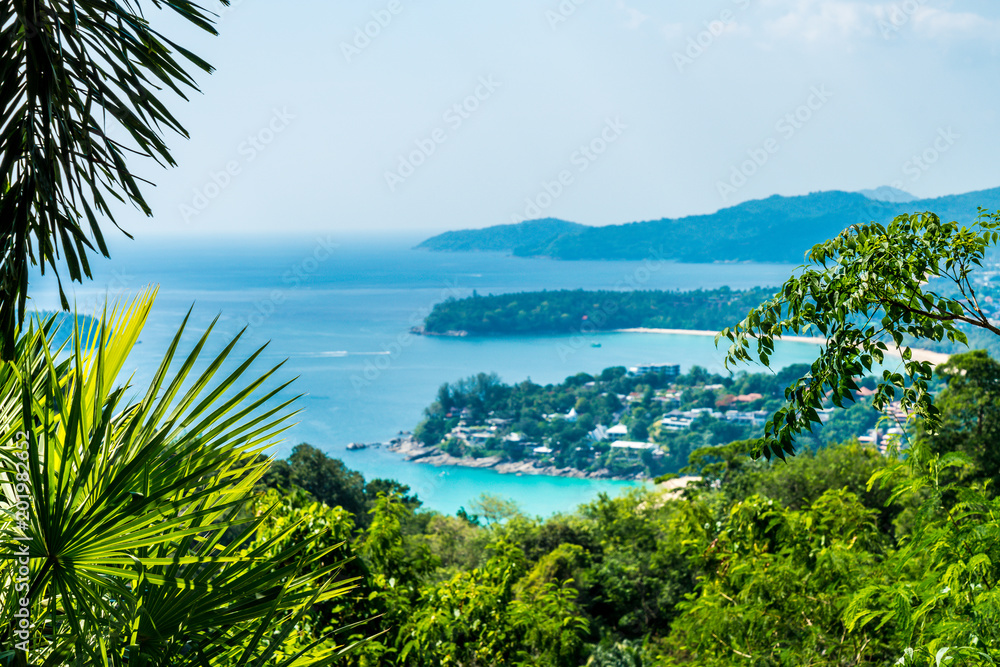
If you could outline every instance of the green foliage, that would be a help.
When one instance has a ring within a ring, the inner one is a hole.
[[[247,371],[260,349],[220,378],[217,371],[231,358],[238,336],[214,356],[199,362],[212,328],[199,338],[188,356],[176,358],[185,325],[181,325],[147,389],[138,391],[118,379],[127,357],[138,339],[154,299],[150,291],[125,308],[105,314],[100,328],[84,341],[78,327],[69,348],[56,355],[47,339],[54,321],[31,327],[16,341],[16,361],[0,363],[0,581],[9,593],[0,597],[0,662],[9,665],[24,665],[25,652],[8,650],[24,638],[31,644],[33,664],[115,665],[295,665],[300,651],[314,656],[313,664],[330,664],[339,648],[319,632],[298,643],[293,654],[285,650],[310,609],[346,595],[354,584],[336,577],[344,564],[335,544],[318,545],[327,537],[324,531],[302,532],[296,522],[270,526],[268,543],[253,540],[270,515],[257,504],[254,489],[269,464],[261,454],[284,428],[289,402],[271,406],[270,402],[287,384],[261,390],[277,368],[252,377]],[[23,605],[31,615],[25,626],[14,625]]]
[[[975,467],[971,461],[957,452],[942,456],[920,447],[906,461],[896,460],[871,480],[891,487],[895,496],[911,495],[922,499],[913,529],[901,541],[900,548],[883,562],[870,583],[855,594],[845,615],[849,629],[856,632],[893,630],[904,664],[923,665],[940,664],[945,655],[958,664],[996,664],[1000,656],[1000,598],[997,587],[1000,579],[1000,499],[987,496],[979,488],[946,482],[948,469]]]
[[[927,388],[932,375],[930,363],[915,361],[903,338],[966,341],[958,325],[963,323],[1000,333],[983,312],[971,282],[971,270],[980,265],[986,249],[1000,238],[1000,216],[982,211],[976,223],[968,227],[941,221],[935,214],[901,215],[885,226],[875,223],[851,226],[834,239],[814,246],[807,257],[813,262],[787,281],[772,300],[751,311],[742,322],[721,332],[717,338],[730,340],[726,365],[756,359],[767,366],[776,340],[786,333],[821,334],[828,342],[808,373],[787,387],[785,405],[774,412],[755,448],[760,455],[782,457],[795,452],[794,439],[820,421],[816,412],[827,392],[837,407],[852,399],[859,378],[884,361],[890,345],[900,346],[904,373],[884,371],[873,398],[873,406],[881,410],[898,397],[904,409],[910,409],[932,423],[938,417]],[[931,277],[951,280],[961,298],[944,297],[926,288],[925,283]]]
[[[525,571],[524,553],[509,543],[499,542],[491,546],[492,555],[484,566],[456,576],[423,592],[420,605],[401,632],[406,643],[400,655],[400,664],[409,665],[437,664],[442,665],[539,665],[556,667],[578,665],[587,625],[575,604],[576,592],[571,586],[548,583],[525,599],[515,599],[515,584]]]
[[[975,464],[973,480],[991,480],[995,489],[1000,488],[1000,451],[996,444],[1000,441],[1000,364],[981,350],[952,356],[948,362],[937,367],[935,371],[938,376],[947,379],[947,387],[934,401],[942,417],[933,437],[928,439],[934,452],[941,453],[960,451],[971,457]]]
[[[842,615],[852,594],[865,583],[876,556],[869,548],[878,542],[872,511],[864,507],[853,493],[844,491],[827,491],[805,510],[791,510],[757,495],[736,504],[709,549],[714,568],[698,596],[682,606],[683,612],[669,641],[676,651],[698,665],[828,665],[857,664],[877,654],[881,643],[875,633],[858,633],[847,638]]]
[[[24,318],[29,266],[36,263],[58,274],[62,264],[72,281],[91,276],[88,253],[97,250],[107,257],[108,251],[98,220],[103,216],[114,222],[108,198],[129,202],[147,215],[151,213],[140,190],[137,176],[126,166],[126,155],[139,155],[170,166],[174,163],[162,136],[167,129],[186,137],[186,131],[159,99],[163,88],[184,98],[184,90],[198,90],[185,66],[211,72],[211,65],[158,32],[150,22],[150,10],[168,8],[186,22],[213,34],[213,13],[191,2],[116,3],[97,0],[41,0],[30,2],[5,2],[0,11],[0,81],[0,105],[4,110],[4,130],[0,137],[0,215],[5,223],[0,231],[0,340],[4,359],[12,358],[15,328]],[[70,308],[59,283],[63,308]]]
[[[353,515],[355,522],[362,527],[367,526],[371,511],[380,495],[396,494],[408,506],[415,510],[422,502],[410,493],[409,487],[394,480],[374,479],[366,483],[363,475],[347,468],[341,460],[329,457],[322,451],[305,442],[294,447],[287,460],[274,460],[261,482],[268,487],[288,491],[301,489],[320,502],[330,507],[340,507]]]
[[[432,333],[463,331],[473,335],[507,335],[549,333],[584,333],[636,327],[677,328],[717,330],[773,295],[773,289],[764,288],[736,291],[725,288],[684,292],[652,291],[603,291],[565,290],[468,297],[461,299],[451,298],[435,305],[423,324],[425,331]]]
[[[350,665],[449,665],[779,665],[934,664],[992,664],[1000,648],[1000,611],[996,598],[1000,506],[984,487],[974,487],[978,462],[960,452],[939,453],[932,433],[924,433],[904,458],[852,442],[807,451],[785,463],[747,458],[750,442],[703,448],[692,456],[690,469],[703,477],[683,490],[635,490],[620,497],[601,496],[571,514],[536,519],[489,510],[484,525],[414,509],[391,495],[378,499],[369,528],[355,532],[354,547],[366,577],[360,596],[333,608],[342,617],[381,616],[354,636],[380,634],[350,655]],[[303,493],[294,491],[277,512],[316,512],[306,525],[339,524],[318,547],[351,533],[349,513],[314,503]],[[323,622],[319,611],[306,617],[284,646],[315,636]]]
[[[304,443],[294,447],[287,461],[279,460],[274,462],[263,481],[268,487],[290,489],[295,486],[303,489],[321,502],[333,507],[338,505],[357,517],[365,513],[365,480],[360,474],[347,468],[341,460],[328,457],[323,451]]]

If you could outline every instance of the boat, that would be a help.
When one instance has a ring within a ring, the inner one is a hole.
[[[603,344],[595,342],[593,343],[591,343],[591,347],[594,348],[601,348]]]
[[[346,449],[350,451],[363,450],[368,448],[368,445],[364,443],[351,443],[346,446]]]

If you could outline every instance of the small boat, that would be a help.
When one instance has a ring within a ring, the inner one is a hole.
[[[591,343],[591,347],[594,348],[601,348],[603,344],[595,342],[593,343]]]
[[[362,450],[367,449],[368,445],[364,443],[351,443],[346,446],[347,450],[351,451]]]

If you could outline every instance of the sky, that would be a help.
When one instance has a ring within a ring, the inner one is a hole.
[[[892,3],[838,0],[509,0],[489,2],[417,0],[290,0],[277,5],[259,0],[237,0],[220,14],[218,38],[202,34],[165,13],[148,14],[154,26],[206,58],[218,71],[197,77],[201,90],[188,100],[167,100],[191,137],[167,136],[178,167],[164,170],[151,162],[132,161],[136,172],[158,184],[146,190],[154,218],[122,208],[118,222],[136,236],[207,234],[229,236],[329,232],[407,237],[550,216],[596,226],[712,212],[748,199],[892,185],[925,198],[1000,186],[1000,86],[1000,3],[983,1],[901,0]]]

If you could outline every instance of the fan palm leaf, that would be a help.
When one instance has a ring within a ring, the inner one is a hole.
[[[32,664],[129,665],[220,665],[294,664],[304,658],[281,653],[281,645],[311,605],[346,594],[355,584],[337,576],[344,563],[342,545],[321,549],[313,547],[318,535],[286,546],[277,554],[250,543],[256,529],[268,516],[249,513],[255,487],[268,467],[267,449],[288,425],[290,400],[276,400],[289,384],[273,382],[280,365],[255,375],[248,370],[264,348],[242,360],[232,359],[239,335],[213,356],[204,354],[212,327],[198,337],[189,355],[178,355],[188,318],[176,333],[148,388],[129,401],[135,387],[119,380],[126,358],[139,337],[156,293],[151,290],[124,307],[113,308],[85,338],[78,326],[72,341],[61,350],[50,351],[51,320],[30,329],[17,340],[17,360],[0,365],[0,567],[0,591],[16,591],[20,554],[26,544],[29,561],[28,588],[17,595],[0,595],[0,647],[15,643],[14,622],[22,594],[29,602]],[[330,662],[344,649],[327,640],[306,643],[310,664]]]

